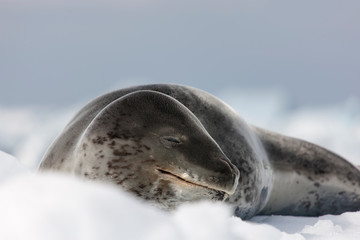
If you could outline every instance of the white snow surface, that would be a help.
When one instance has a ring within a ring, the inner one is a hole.
[[[185,205],[171,213],[165,213],[139,201],[131,196],[112,186],[91,182],[85,182],[66,175],[46,174],[37,173],[36,169],[46,148],[70,119],[78,107],[67,109],[57,110],[46,108],[8,108],[0,106],[0,154],[0,239],[25,239],[29,240],[54,239],[109,239],[267,239],[360,239],[360,212],[348,212],[337,216],[329,215],[318,217],[270,216],[258,216],[246,221],[232,216],[229,207],[222,203],[201,202]],[[358,99],[351,99],[333,106],[291,109],[286,106],[287,98],[275,91],[257,95],[250,92],[229,91],[219,96],[227,102],[249,122],[259,126],[311,141],[333,150],[355,164],[360,166],[360,105]],[[14,157],[3,151],[11,153]],[[256,98],[261,95],[261,99]]]

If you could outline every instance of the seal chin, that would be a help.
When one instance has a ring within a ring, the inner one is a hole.
[[[184,184],[188,184],[197,187],[203,188],[215,193],[214,197],[213,195],[212,198],[212,199],[217,200],[224,201],[233,193],[230,193],[225,190],[216,188],[212,188],[212,187],[191,181],[190,181],[179,176],[169,171],[162,169],[158,168],[157,170],[161,177],[168,180],[175,182],[178,182]]]

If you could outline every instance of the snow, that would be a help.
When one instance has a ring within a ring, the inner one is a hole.
[[[25,239],[29,240],[54,239],[175,239],[297,239],[360,239],[360,212],[347,212],[338,216],[328,215],[316,217],[270,216],[257,216],[250,220],[244,221],[231,215],[230,209],[222,203],[203,202],[184,205],[172,213],[165,213],[145,204],[112,186],[91,182],[85,182],[69,176],[52,174],[38,174],[35,170],[46,148],[74,114],[77,106],[66,109],[37,108],[33,107],[15,108],[0,107],[0,116],[6,116],[0,119],[0,186],[0,239]],[[331,106],[292,108],[286,105],[287,98],[278,92],[263,94],[261,99],[244,92],[229,92],[219,96],[227,102],[247,120],[260,126],[314,142],[333,150],[356,164],[360,165],[360,105],[356,98]],[[261,106],[269,106],[265,110]]]

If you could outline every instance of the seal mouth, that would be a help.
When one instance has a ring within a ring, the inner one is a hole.
[[[179,180],[188,184],[194,185],[200,187],[208,189],[212,191],[215,191],[218,198],[222,199],[224,202],[229,196],[230,195],[226,192],[222,190],[215,189],[210,187],[189,181],[179,176],[174,174],[171,172],[158,168],[157,171],[161,174],[166,176],[167,177],[174,179]]]

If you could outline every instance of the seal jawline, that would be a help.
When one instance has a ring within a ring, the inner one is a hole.
[[[198,187],[209,189],[209,190],[219,192],[219,194],[223,195],[225,200],[229,195],[229,194],[223,190],[219,190],[219,189],[212,188],[208,186],[197,183],[192,182],[185,179],[177,175],[173,174],[173,173],[163,169],[157,168],[157,170],[159,173],[168,177],[175,178],[178,180],[179,180],[188,184],[194,185]]]

